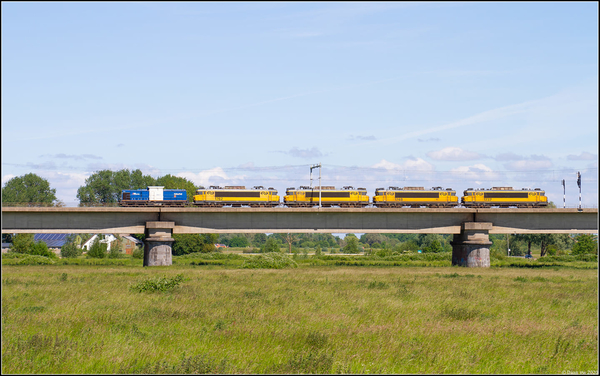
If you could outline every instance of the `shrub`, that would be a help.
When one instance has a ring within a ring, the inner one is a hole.
[[[75,242],[66,242],[61,249],[61,257],[64,258],[75,258],[82,254],[82,249],[78,248]]]
[[[257,256],[252,256],[249,259],[245,260],[241,266],[241,268],[258,269],[279,269],[291,267],[294,268],[298,266],[296,262],[287,255],[283,253],[277,252],[272,252]]]
[[[97,238],[96,238],[87,253],[87,256],[93,258],[105,258],[107,254],[106,252],[107,246],[108,245],[104,243],[100,243],[99,239]]]
[[[165,277],[149,278],[130,286],[130,290],[136,292],[145,292],[168,291],[173,289],[184,281],[184,276],[181,274],[179,274],[174,277],[170,278]]]
[[[279,245],[274,238],[269,237],[264,245],[261,247],[260,252],[263,253],[267,253],[280,252],[280,248]]]
[[[143,259],[144,257],[144,249],[140,247],[136,247],[133,252],[132,255],[133,258],[138,259]]]

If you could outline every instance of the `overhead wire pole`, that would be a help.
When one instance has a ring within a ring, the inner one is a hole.
[[[565,183],[565,179],[562,179],[563,193],[563,208],[566,208],[566,192]]]
[[[580,173],[579,171],[575,174],[577,175],[577,179],[576,182],[579,188],[579,203],[578,208],[581,208],[581,192],[580,177]]]
[[[321,163],[313,165],[310,168],[310,180],[311,190],[312,188],[312,170],[315,168],[319,168],[319,210],[321,207]]]

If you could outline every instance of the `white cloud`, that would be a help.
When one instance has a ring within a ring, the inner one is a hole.
[[[427,156],[435,160],[450,161],[459,161],[474,160],[479,159],[482,157],[479,153],[466,151],[458,147],[448,147],[438,151],[427,152]]]
[[[245,178],[244,174],[232,177],[229,177],[221,167],[216,167],[208,170],[204,170],[198,173],[188,172],[182,172],[177,174],[176,176],[185,178],[191,181],[196,185],[205,186],[216,185],[225,181],[229,184],[234,184]]]
[[[3,175],[2,178],[2,185],[3,185],[11,179],[15,177],[16,177],[16,175],[8,174],[7,175]]]
[[[482,181],[495,180],[501,180],[501,174],[495,172],[489,167],[483,164],[476,164],[471,166],[460,166],[451,170],[451,173],[458,178],[460,178],[464,183],[468,180],[474,181],[477,185],[481,185]]]
[[[420,158],[414,159],[409,159],[402,164],[398,164],[391,162],[387,161],[383,159],[378,163],[372,166],[374,168],[383,168],[389,170],[408,170],[429,171],[433,171],[434,167],[433,165]]]
[[[596,160],[598,159],[598,155],[587,152],[583,152],[579,155],[573,155],[571,154],[567,156],[567,159],[570,160]]]

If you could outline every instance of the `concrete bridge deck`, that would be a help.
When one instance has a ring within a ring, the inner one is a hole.
[[[193,233],[289,233],[424,233],[461,234],[461,224],[468,222],[482,222],[493,223],[489,233],[598,233],[598,209],[565,209],[561,208],[527,209],[505,208],[478,209],[468,208],[287,208],[283,207],[269,208],[162,208],[158,207],[142,208],[102,207],[2,207],[2,232],[7,233],[144,233],[147,222],[174,222],[173,234]]]

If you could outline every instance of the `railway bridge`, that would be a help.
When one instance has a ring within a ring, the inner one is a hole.
[[[452,264],[470,267],[490,267],[489,248],[492,244],[488,234],[563,233],[598,233],[598,209],[562,209],[554,208],[532,209],[490,208],[481,209],[467,208],[327,208],[203,208],[189,207],[177,208],[155,207],[126,208],[120,207],[2,207],[2,233],[145,233],[144,266],[172,265],[171,246],[174,240],[171,234],[210,233],[425,233],[454,234]]]

